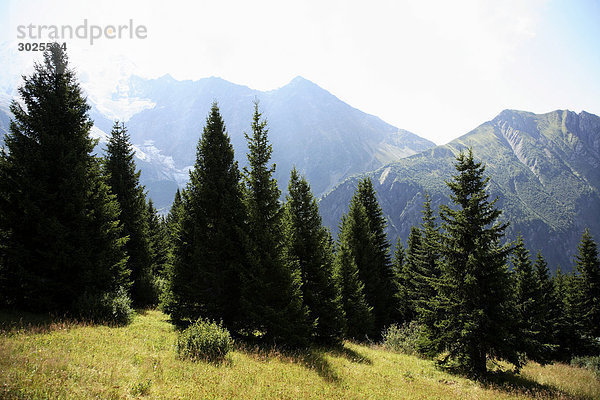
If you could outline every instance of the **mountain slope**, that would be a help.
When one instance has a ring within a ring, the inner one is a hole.
[[[197,81],[176,81],[168,75],[154,80],[131,77],[128,96],[148,100],[155,105],[132,116],[127,123],[133,143],[155,147],[164,156],[171,157],[180,177],[194,163],[196,146],[211,104],[214,100],[218,102],[236,153],[236,157],[242,166],[246,164],[247,145],[243,132],[249,132],[254,101],[258,99],[263,116],[267,118],[273,150],[273,159],[277,166],[276,176],[282,188],[286,187],[290,170],[294,165],[308,176],[315,194],[321,195],[348,176],[377,168],[387,163],[432,147],[434,144],[407,131],[400,130],[371,115],[366,114],[348,105],[315,84],[299,77],[280,89],[264,92],[258,91],[217,78],[208,78]]]
[[[513,240],[519,232],[523,234],[527,247],[534,252],[540,249],[554,268],[560,264],[563,269],[570,269],[578,241],[584,228],[589,227],[595,237],[600,239],[600,120],[598,116],[584,112],[578,114],[568,111],[557,111],[540,115],[521,111],[505,110],[494,119],[481,125],[474,130],[450,143],[398,161],[367,174],[373,179],[382,207],[389,221],[388,232],[394,243],[398,236],[406,241],[411,225],[419,223],[424,191],[432,195],[435,207],[442,203],[449,204],[449,192],[444,182],[454,174],[454,156],[461,149],[472,147],[476,158],[484,161],[487,167],[486,172],[491,178],[489,189],[492,197],[498,197],[498,205],[504,212],[501,218],[510,222],[507,236]],[[321,200],[320,207],[326,224],[335,230],[353,192],[359,177],[353,177],[342,183]]]

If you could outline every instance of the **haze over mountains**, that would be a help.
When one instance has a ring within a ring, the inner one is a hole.
[[[492,120],[484,123],[472,131],[446,145],[436,147],[414,156],[402,159],[367,174],[373,181],[381,205],[389,223],[388,230],[389,237],[393,244],[399,236],[405,244],[412,225],[420,221],[425,192],[430,192],[435,209],[442,203],[449,204],[449,191],[445,183],[456,172],[453,165],[458,151],[471,147],[476,158],[487,164],[486,174],[491,177],[489,188],[491,198],[498,197],[498,207],[504,211],[501,219],[510,222],[507,238],[514,239],[521,232],[530,251],[541,250],[554,270],[560,263],[564,271],[571,269],[578,242],[585,227],[589,227],[595,237],[600,238],[600,117],[585,112],[577,113],[561,110],[539,115],[523,111],[505,110]],[[342,183],[320,201],[320,208],[325,223],[336,233],[339,219],[346,209],[359,177],[354,177]]]

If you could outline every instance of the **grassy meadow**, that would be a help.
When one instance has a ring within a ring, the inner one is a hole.
[[[362,345],[346,342],[343,347],[335,349],[313,348],[305,351],[287,354],[272,350],[237,347],[222,363],[193,362],[176,358],[175,347],[177,333],[163,313],[153,310],[138,313],[130,325],[123,327],[94,326],[69,322],[55,322],[33,315],[0,313],[0,399],[135,399],[420,399],[500,399],[523,398],[600,399],[600,380],[587,370],[560,364],[542,367],[534,363],[528,364],[519,376],[506,372],[496,372],[487,383],[476,382],[438,369],[433,361],[387,351],[376,345]]]

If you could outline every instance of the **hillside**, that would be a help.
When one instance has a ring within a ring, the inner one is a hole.
[[[489,188],[492,198],[498,197],[498,207],[504,211],[502,219],[509,222],[508,238],[513,239],[521,232],[528,248],[534,253],[541,250],[554,270],[558,265],[570,271],[573,255],[584,228],[588,227],[596,238],[600,237],[600,128],[600,117],[584,112],[556,111],[540,115],[521,111],[505,110],[492,120],[481,125],[467,134],[447,144],[398,161],[367,174],[373,180],[381,205],[389,223],[388,232],[393,244],[398,236],[405,242],[412,225],[420,222],[424,191],[431,193],[435,207],[442,203],[449,204],[449,192],[444,182],[455,173],[453,165],[455,156],[460,149],[472,147],[475,157],[487,165],[486,173],[491,177]],[[335,231],[341,215],[345,212],[359,177],[352,177],[327,194],[319,204],[325,223]]]
[[[423,399],[427,398],[468,399],[558,398],[573,399],[594,399],[600,392],[600,381],[589,371],[560,364],[543,367],[532,363],[527,365],[518,377],[509,373],[497,374],[495,380],[484,385],[437,369],[433,361],[387,351],[377,346],[366,346],[346,342],[340,350],[316,348],[291,354],[238,347],[222,364],[185,361],[177,359],[175,352],[176,333],[163,314],[156,311],[147,311],[137,316],[131,325],[117,328],[60,322],[51,323],[39,316],[0,313],[4,331],[0,331],[0,397],[4,399],[67,399],[108,398],[186,399],[193,398],[230,399]]]

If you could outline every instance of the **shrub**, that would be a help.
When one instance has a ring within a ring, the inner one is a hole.
[[[600,356],[588,356],[586,357],[574,357],[571,361],[571,365],[578,367],[585,368],[591,370],[595,374],[597,378],[600,378]]]
[[[221,325],[223,324],[214,322],[207,320],[200,319],[180,333],[177,342],[177,352],[181,358],[185,358],[194,360],[217,361],[223,360],[228,352],[232,349],[233,341],[228,330]]]
[[[411,355],[419,354],[419,343],[421,332],[421,327],[417,322],[411,321],[410,323],[406,323],[400,326],[396,324],[390,325],[383,333],[383,343],[384,347],[390,350],[400,352]]]
[[[74,305],[74,311],[80,318],[97,323],[105,323],[119,325],[125,325],[131,322],[133,318],[134,312],[131,306],[131,300],[123,287],[114,292],[101,294],[84,293]]]
[[[152,382],[151,379],[147,379],[147,380],[136,383],[138,384],[133,385],[130,391],[130,393],[134,396],[144,396],[149,395]]]

